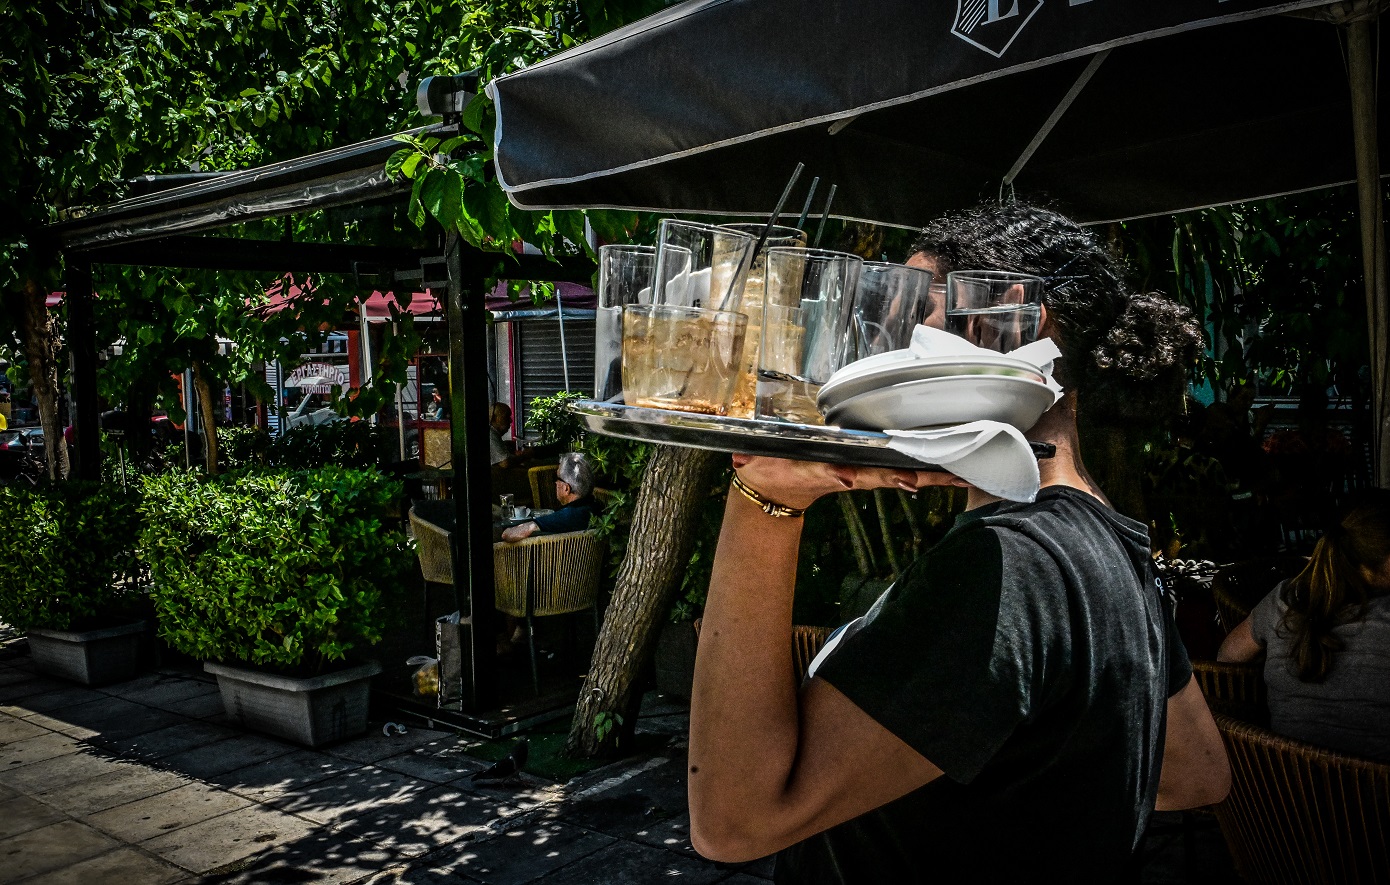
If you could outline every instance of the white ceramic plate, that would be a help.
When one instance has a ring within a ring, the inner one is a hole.
[[[968,374],[921,379],[876,388],[847,399],[826,411],[827,422],[840,427],[866,430],[907,429],[990,420],[1006,423],[1026,432],[1056,400],[1053,392],[1039,381],[1005,375]]]
[[[908,382],[948,376],[974,376],[989,375],[1014,377],[1041,383],[1043,379],[1036,366],[1025,361],[998,355],[972,357],[944,356],[922,358],[913,356],[910,351],[890,351],[849,365],[822,387],[818,395],[818,405],[823,412],[828,412],[848,400],[875,389]]]

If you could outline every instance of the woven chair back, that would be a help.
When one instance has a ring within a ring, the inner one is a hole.
[[[496,608],[515,617],[525,617],[527,613],[527,585],[531,585],[531,616],[548,616],[585,610],[595,605],[607,546],[592,529],[576,532],[533,536],[515,544],[499,543],[494,545],[496,592]]]
[[[1268,724],[1267,695],[1261,665],[1245,663],[1227,663],[1211,661],[1192,661],[1194,674],[1211,710],[1248,722],[1264,725]]]
[[[416,541],[416,549],[424,580],[428,582],[448,584],[453,584],[453,571],[450,544],[450,531],[425,518],[412,507],[409,516],[412,532]]]
[[[1226,743],[1234,782],[1228,799],[1214,808],[1238,871],[1248,881],[1273,885],[1331,885],[1390,882],[1390,766],[1330,751],[1274,734],[1261,727],[1218,714],[1215,719]]]
[[[1306,557],[1294,555],[1280,556],[1250,560],[1222,567],[1213,578],[1211,588],[1221,626],[1227,634],[1249,615],[1254,606],[1282,581],[1299,573],[1306,564]]]
[[[829,628],[794,624],[792,633],[793,649],[793,662],[798,683],[804,681],[809,666],[824,645],[831,631]]]
[[[527,471],[531,490],[534,509],[557,509],[561,506],[556,496],[555,489],[555,483],[558,472],[558,465],[544,465],[532,467]]]

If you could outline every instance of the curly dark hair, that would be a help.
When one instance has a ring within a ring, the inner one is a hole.
[[[912,250],[936,257],[941,275],[956,269],[995,269],[1034,274],[1046,279],[1044,301],[1062,355],[1056,372],[1059,383],[1078,392],[1079,411],[1091,420],[1157,421],[1180,411],[1188,373],[1202,346],[1202,336],[1190,310],[1157,293],[1134,293],[1128,285],[1122,265],[1094,234],[1056,212],[1020,202],[988,204],[939,218],[923,230]]]

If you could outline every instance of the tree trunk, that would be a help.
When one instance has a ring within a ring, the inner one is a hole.
[[[7,299],[18,322],[45,441],[45,458],[50,479],[65,477],[68,471],[66,446],[57,411],[60,341],[53,319],[46,305],[47,294],[36,280],[26,280],[23,293],[11,293]]]
[[[199,402],[207,475],[212,476],[218,474],[218,451],[214,413],[212,399],[211,386],[204,367],[201,361],[195,360],[192,365],[195,386]]]
[[[638,678],[652,658],[663,619],[672,606],[673,597],[689,559],[698,512],[711,474],[725,456],[718,453],[658,445],[647,463],[634,508],[630,539],[595,647],[589,671],[578,701],[564,753],[572,757],[610,756],[624,749],[624,735],[631,735],[637,699],[634,692]]]
[[[1149,515],[1141,483],[1142,465],[1129,434],[1122,428],[1106,425],[1091,426],[1087,435],[1098,444],[1089,446],[1083,441],[1083,448],[1088,454],[1088,466],[1093,468],[1094,478],[1119,513],[1148,525]]]

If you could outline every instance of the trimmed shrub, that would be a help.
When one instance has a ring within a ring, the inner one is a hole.
[[[265,665],[294,675],[312,674],[381,640],[386,618],[396,612],[414,560],[405,534],[385,521],[400,487],[376,471],[328,467],[306,471],[233,473],[210,479],[185,471],[145,478],[144,524],[139,553],[149,567],[160,634],[174,649],[200,659]]]
[[[326,424],[301,426],[289,429],[270,443],[265,453],[265,460],[270,466],[283,469],[302,470],[332,465],[348,468],[371,468],[391,463],[398,454],[399,439],[393,430],[364,421],[335,421]]]
[[[133,486],[128,492],[115,485],[65,481],[28,490],[12,486],[0,487],[0,620],[23,632],[33,628],[64,630],[117,614],[130,601],[137,564],[135,552],[138,529],[138,493]]]

